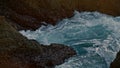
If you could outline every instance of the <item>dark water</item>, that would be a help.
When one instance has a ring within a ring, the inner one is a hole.
[[[109,68],[110,63],[114,60],[115,57],[117,52],[119,51],[120,47],[120,17],[113,17],[108,15],[102,14],[98,12],[84,12],[80,13],[76,11],[74,17],[68,19],[64,19],[61,21],[55,26],[50,25],[41,27],[35,31],[29,31],[29,30],[25,32],[26,31],[20,31],[20,33],[21,33],[29,39],[34,39],[43,44],[58,43],[67,45],[72,47],[76,50],[77,54],[76,56],[69,58],[71,59],[66,60],[66,62],[61,65],[55,67],[58,68]]]

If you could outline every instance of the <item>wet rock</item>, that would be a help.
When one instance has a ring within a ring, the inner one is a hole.
[[[8,23],[5,21],[4,17],[0,17],[0,67],[3,68],[52,68],[56,65],[58,65],[64,62],[65,60],[66,59],[76,54],[76,52],[71,48],[67,46],[59,44],[52,44],[48,46],[49,45],[44,45],[40,44],[34,40],[29,40],[25,37],[23,36]]]

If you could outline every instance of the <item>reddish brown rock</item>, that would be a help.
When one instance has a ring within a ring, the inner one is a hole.
[[[120,8],[119,10],[120,4],[120,0],[18,0],[20,1],[16,0],[1,0],[3,3],[5,7],[6,8],[7,8],[5,15],[11,20],[13,21],[25,29],[34,29],[38,28],[42,24],[44,23],[40,23],[44,21],[46,22],[54,25],[58,21],[66,17],[71,17],[73,14],[74,10],[83,11],[97,11],[108,14],[116,16],[120,15]],[[19,28],[21,29],[23,29],[21,28]]]

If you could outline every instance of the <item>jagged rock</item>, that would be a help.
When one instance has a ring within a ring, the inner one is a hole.
[[[118,9],[120,6],[120,0],[0,0],[2,4],[1,4],[2,9],[1,13],[4,14],[5,14],[5,16],[14,22],[21,26],[22,27],[17,29],[35,29],[41,26],[41,24],[45,24],[44,23],[40,23],[44,21],[46,22],[54,25],[58,21],[66,17],[71,17],[73,14],[74,10],[83,11],[98,11],[103,13],[110,14],[115,16],[120,15],[120,9]]]
[[[52,68],[56,65],[58,65],[64,62],[64,60],[76,54],[76,52],[71,48],[70,47],[59,44],[52,44],[48,46],[47,45],[43,45],[38,43],[34,40],[29,40],[25,37],[21,35],[21,34],[5,21],[4,17],[0,17],[0,68]]]

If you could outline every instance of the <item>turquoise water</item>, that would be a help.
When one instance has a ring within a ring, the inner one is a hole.
[[[23,30],[19,32],[29,39],[34,39],[43,44],[50,45],[48,44],[54,43],[65,44],[65,45],[73,47],[76,50],[77,54],[76,56],[70,58],[64,63],[60,65],[56,66],[56,68],[109,68],[110,64],[114,59],[116,55],[116,54],[120,49],[120,17],[114,17],[104,14],[97,12],[82,12],[80,13],[76,11],[73,13],[75,14],[73,17],[64,19],[61,21],[55,26],[53,26],[48,24],[48,26],[43,26],[38,29],[35,31],[31,31],[29,30],[25,31]]]

